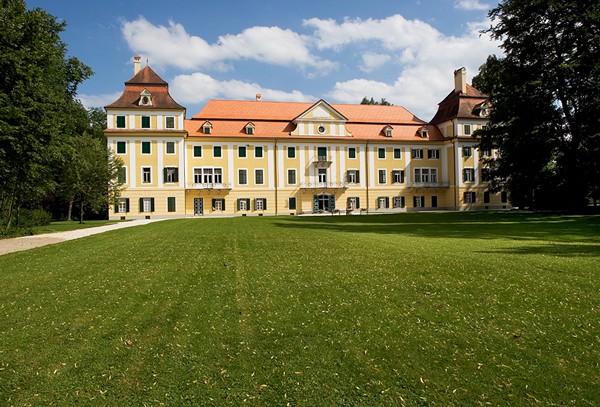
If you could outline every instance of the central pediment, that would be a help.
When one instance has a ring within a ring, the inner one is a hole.
[[[296,136],[328,136],[347,137],[352,135],[346,129],[345,124],[348,120],[345,116],[338,111],[322,99],[316,103],[295,118],[293,121],[296,125],[296,128],[291,135]]]

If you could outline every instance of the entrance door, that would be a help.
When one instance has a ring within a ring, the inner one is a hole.
[[[329,213],[335,209],[335,195],[331,194],[320,194],[318,195],[314,195],[313,198],[314,208],[314,212],[324,211]]]
[[[203,214],[203,198],[194,198],[194,215],[197,216],[202,216]]]

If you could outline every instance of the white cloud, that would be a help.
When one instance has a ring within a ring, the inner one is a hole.
[[[482,3],[477,0],[456,0],[454,4],[455,8],[459,9],[470,10],[489,10],[490,7],[489,4]]]
[[[182,104],[191,103],[199,103],[218,98],[225,99],[251,100],[255,98],[256,94],[260,93],[264,100],[279,101],[289,101],[302,102],[314,100],[314,96],[304,94],[296,90],[289,92],[274,89],[264,88],[258,84],[236,80],[224,81],[217,80],[203,73],[195,73],[188,75],[178,75],[170,82],[170,92],[177,101]]]
[[[88,108],[97,107],[103,107],[110,104],[114,102],[121,96],[122,92],[118,91],[113,93],[96,95],[80,94],[77,95],[78,99],[80,100],[84,107]]]
[[[466,32],[459,36],[446,36],[428,24],[417,20],[408,20],[401,16],[397,15],[380,20],[368,19],[345,20],[339,24],[332,20],[313,19],[305,21],[305,25],[315,28],[315,41],[321,48],[328,48],[341,52],[351,47],[360,47],[367,43],[369,51],[363,54],[363,71],[369,72],[365,63],[372,55],[379,55],[378,50],[385,50],[387,54],[394,52],[398,57],[391,60],[398,65],[398,77],[391,83],[363,78],[357,78],[343,82],[337,82],[328,95],[335,101],[346,103],[356,103],[365,96],[377,99],[384,98],[392,103],[403,105],[423,119],[428,120],[434,115],[437,104],[453,89],[453,73],[455,69],[464,66],[470,76],[476,74],[480,66],[490,54],[500,54],[498,43],[490,40],[489,36],[480,34],[480,28],[485,25],[489,26],[489,21],[468,24]]]
[[[219,70],[226,70],[228,62],[244,59],[248,59],[275,65],[314,69],[327,72],[337,66],[333,62],[321,59],[311,53],[308,47],[308,39],[290,30],[285,30],[278,27],[255,27],[249,28],[236,35],[222,35],[216,44],[210,44],[201,37],[188,34],[182,25],[171,21],[165,26],[152,24],[143,17],[131,21],[122,21],[122,32],[129,46],[133,51],[147,56],[153,65],[174,67],[189,70],[216,65]]]
[[[362,61],[361,69],[366,72],[371,72],[381,67],[389,61],[391,60],[391,56],[386,54],[381,54],[368,52],[362,55]]]

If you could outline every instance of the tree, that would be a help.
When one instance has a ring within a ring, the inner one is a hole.
[[[68,112],[72,111],[71,106],[78,85],[92,74],[92,70],[73,57],[66,59],[66,47],[59,36],[65,25],[41,9],[27,10],[23,0],[1,0],[0,17],[0,100],[0,223],[7,231],[11,226],[12,220],[22,203],[36,201],[54,187],[52,173],[50,147],[59,135],[67,133],[73,124]]]
[[[490,56],[473,81],[474,86],[489,95],[493,107],[488,126],[474,135],[481,136],[482,149],[498,148],[500,154],[499,159],[490,163],[493,174],[506,182],[513,204],[532,207],[551,207],[557,205],[578,211],[586,205],[588,197],[598,193],[600,186],[600,174],[597,161],[600,146],[600,2],[588,0],[505,0],[488,13],[494,24],[488,31],[494,38],[502,41],[504,57]]]
[[[373,97],[372,96],[369,100],[367,97],[364,97],[361,102],[362,105],[378,105],[393,106],[384,98],[383,98],[379,101],[375,101]]]

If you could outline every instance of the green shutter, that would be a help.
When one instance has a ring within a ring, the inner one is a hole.
[[[263,200],[263,210],[267,210],[267,199],[265,198],[261,199]]]
[[[151,202],[151,212],[155,212],[155,202],[154,198],[150,198]]]
[[[163,183],[166,183],[167,182],[167,178],[168,168],[164,167],[166,168],[163,168]]]
[[[120,199],[116,198],[113,203],[114,205],[114,212],[117,213],[118,213],[119,200]]]
[[[174,197],[168,197],[167,200],[168,212],[175,212],[176,210],[176,198]]]
[[[129,198],[125,198],[126,200],[126,211],[127,213],[130,212],[130,200]]]
[[[179,182],[178,177],[178,167],[175,167],[174,170],[174,182]]]
[[[242,199],[240,198],[238,198],[237,201],[237,210],[239,211],[241,210],[240,203]]]
[[[359,209],[360,207],[360,198],[358,197],[356,197],[356,208]]]
[[[214,209],[216,206],[215,207],[216,198],[213,198],[211,202],[212,202],[211,208],[214,210]]]
[[[385,200],[386,204],[386,208],[389,208],[389,197],[386,197]]]
[[[143,198],[139,198],[139,212],[142,213],[143,211]]]
[[[356,172],[356,183],[360,183],[360,172],[358,169]]]
[[[319,208],[319,202],[318,195],[314,195],[313,198],[313,208],[314,212],[318,212]]]
[[[335,195],[330,195],[329,198],[329,210],[331,211],[335,209]]]

